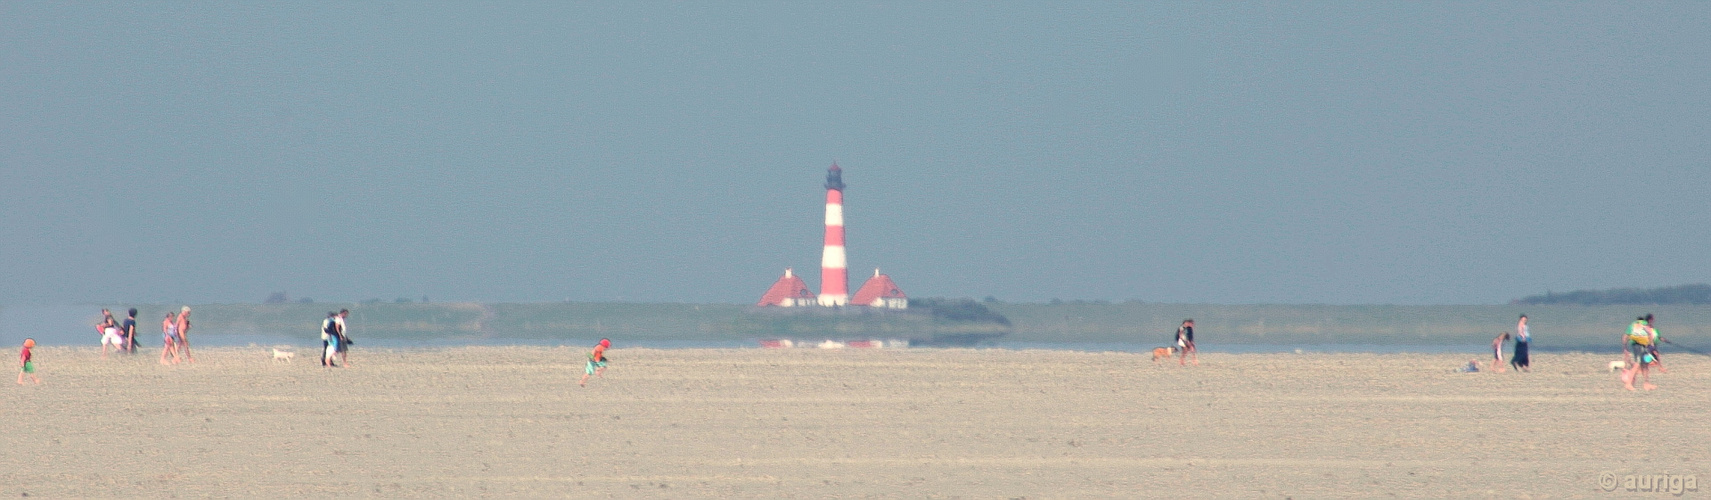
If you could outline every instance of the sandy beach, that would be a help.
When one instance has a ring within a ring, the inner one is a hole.
[[[1392,497],[1602,498],[1629,493],[1600,486],[1600,474],[1692,474],[1710,481],[1711,360],[1681,352],[1665,358],[1671,373],[1656,376],[1657,392],[1626,392],[1605,366],[1616,355],[1536,354],[1534,373],[1454,373],[1469,356],[1404,354],[1206,354],[1197,368],[1155,364],[1148,354],[987,350],[614,350],[607,375],[579,388],[583,351],[569,348],[485,347],[382,351],[357,349],[354,368],[325,370],[303,349],[293,364],[274,363],[263,347],[200,350],[194,365],[160,366],[151,354],[104,360],[91,348],[44,347],[36,351],[43,384],[0,390],[7,428],[0,460],[0,497],[271,496],[907,497],[911,498],[1216,497],[1270,498]]]

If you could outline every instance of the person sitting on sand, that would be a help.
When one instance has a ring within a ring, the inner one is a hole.
[[[1630,326],[1628,332],[1624,335],[1625,353],[1625,359],[1629,367],[1622,372],[1621,378],[1626,390],[1636,390],[1633,384],[1636,378],[1642,379],[1642,387],[1646,390],[1652,390],[1657,387],[1649,382],[1649,365],[1655,361],[1655,357],[1651,353],[1651,346],[1656,344],[1656,330],[1652,330],[1644,317],[1638,317]]]
[[[590,376],[602,376],[607,364],[607,359],[604,353],[610,347],[611,343],[609,339],[602,338],[589,354],[587,363],[585,367],[585,373],[579,382],[579,386],[586,386],[586,383]]]
[[[168,360],[169,354],[171,358],[170,364],[176,364],[180,362],[180,358],[177,351],[178,335],[176,313],[170,311],[166,314],[162,323],[163,341],[163,349],[159,361],[162,364],[169,364]]]
[[[1510,338],[1510,333],[1505,331],[1495,338],[1492,344],[1492,348],[1494,356],[1494,360],[1491,365],[1496,373],[1502,373],[1506,371],[1502,355],[1503,344]]]
[[[1470,360],[1468,364],[1461,367],[1457,369],[1458,372],[1471,373],[1480,372],[1479,365],[1477,360]]]

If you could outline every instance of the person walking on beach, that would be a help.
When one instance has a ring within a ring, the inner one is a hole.
[[[1661,354],[1659,350],[1661,343],[1668,342],[1657,331],[1653,314],[1649,313],[1645,317],[1648,329],[1655,340],[1649,348],[1649,351],[1653,358],[1652,364],[1657,368],[1660,373],[1669,373],[1661,361]]]
[[[1518,372],[1530,372],[1530,331],[1528,325],[1528,317],[1523,313],[1519,318],[1514,340],[1515,344],[1512,355],[1511,364]]]
[[[194,364],[194,359],[190,349],[190,344],[188,340],[188,332],[190,331],[191,325],[189,318],[191,313],[191,308],[187,305],[182,307],[177,319],[177,331],[179,350],[182,354],[183,360]]]
[[[1176,333],[1176,342],[1179,352],[1179,365],[1185,365],[1191,356],[1194,365],[1198,367],[1197,350],[1194,340],[1194,319],[1185,319],[1179,327]]]
[[[118,324],[109,309],[102,308],[103,319],[95,326],[96,332],[99,337],[102,348],[102,356],[104,360],[107,356],[107,350],[109,345],[117,348],[121,345],[122,341],[119,335]]]
[[[125,351],[129,354],[135,354],[139,342],[136,337],[137,329],[137,318],[138,310],[135,308],[129,308],[127,319],[122,322],[120,329],[125,341]]]
[[[346,319],[349,315],[348,309],[341,309],[334,319],[337,330],[338,342],[336,351],[339,357],[339,364],[344,367],[349,367],[348,358],[349,347],[352,343],[348,334],[346,323]]]
[[[161,325],[163,336],[163,350],[158,361],[162,364],[169,364],[168,360],[169,354],[171,358],[170,364],[177,364],[181,361],[177,351],[178,339],[178,330],[176,313],[169,311],[166,314]]]
[[[101,329],[102,359],[108,358],[108,345],[112,346],[115,351],[123,350],[126,343],[120,332],[119,326],[113,319],[109,313],[104,320]]]
[[[1505,331],[1495,338],[1492,344],[1492,348],[1494,356],[1494,360],[1491,364],[1495,372],[1502,373],[1506,371],[1502,355],[1503,344],[1511,337],[1510,333]]]
[[[1624,335],[1625,359],[1630,367],[1623,371],[1621,377],[1624,384],[1624,388],[1631,391],[1635,389],[1634,385],[1635,378],[1640,378],[1645,390],[1652,390],[1657,387],[1649,382],[1649,364],[1656,360],[1650,352],[1651,346],[1655,344],[1655,331],[1651,329],[1644,317],[1638,317],[1630,326],[1628,332]]]
[[[607,364],[607,359],[604,354],[611,344],[610,340],[603,338],[598,342],[589,355],[587,363],[585,367],[585,373],[579,382],[579,386],[586,386],[586,383],[590,376],[602,376]]]
[[[105,334],[108,327],[116,327],[117,323],[109,309],[103,308],[101,311],[104,318],[95,326],[95,330],[98,336]]]
[[[321,326],[321,337],[323,341],[323,347],[321,357],[321,365],[325,367],[336,367],[335,358],[337,351],[339,332],[339,328],[337,322],[337,313],[329,311]]]
[[[32,350],[35,346],[35,341],[31,338],[26,338],[23,343],[20,355],[20,364],[21,368],[18,377],[17,384],[24,385],[24,379],[26,375],[39,385],[41,381],[35,374],[35,369]]]

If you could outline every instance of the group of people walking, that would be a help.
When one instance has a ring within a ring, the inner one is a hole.
[[[342,309],[337,312],[329,312],[321,327],[321,337],[323,341],[323,346],[320,365],[328,367],[348,366],[348,348],[352,344],[347,333],[346,324],[346,319],[349,315],[348,309]]]
[[[1185,319],[1179,326],[1177,330],[1174,342],[1179,356],[1179,365],[1186,365],[1191,358],[1194,366],[1198,366],[1197,349],[1194,340],[1194,328],[1195,324],[1193,319]]]
[[[103,319],[95,325],[96,332],[100,337],[103,358],[107,358],[110,346],[114,352],[136,353],[142,347],[138,335],[137,308],[129,308],[126,320],[117,321],[109,309],[102,309]],[[195,362],[191,354],[187,334],[191,327],[190,318],[192,309],[188,306],[183,306],[178,312],[167,312],[162,322],[163,348],[160,357],[160,364],[176,364],[182,361]]]
[[[1668,373],[1662,362],[1658,344],[1669,341],[1659,335],[1655,326],[1655,316],[1649,313],[1634,319],[1622,336],[1624,359],[1621,363],[1621,379],[1625,389],[1636,390],[1635,383],[1637,379],[1644,390],[1652,390],[1657,388],[1650,381],[1650,372],[1654,367],[1661,373]],[[1492,369],[1497,372],[1504,372],[1503,345],[1513,338],[1514,344],[1509,366],[1521,372],[1530,371],[1530,344],[1531,338],[1527,315],[1522,314],[1519,319],[1514,336],[1505,331],[1492,341]]]
[[[117,320],[109,309],[102,309],[103,319],[95,325],[96,332],[100,337],[103,358],[109,357],[109,351],[134,354],[142,347],[138,334],[137,308],[130,308],[125,320]],[[163,347],[158,361],[162,364],[177,364],[183,362],[193,362],[188,334],[191,328],[191,307],[185,305],[179,310],[166,313],[161,323]],[[345,321],[349,314],[348,308],[329,313],[322,326],[323,347],[321,361],[323,366],[348,366],[348,349],[352,343],[348,334]]]
[[[1511,358],[1507,364],[1518,372],[1530,372],[1530,343],[1531,339],[1527,315],[1521,314],[1519,318],[1515,333],[1512,337],[1510,332],[1504,331],[1494,339],[1492,345],[1492,350],[1494,358],[1491,364],[1492,370],[1501,373],[1506,371],[1503,358],[1503,347],[1506,342],[1513,339],[1514,345]]]

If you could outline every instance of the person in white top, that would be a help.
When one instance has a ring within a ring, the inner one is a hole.
[[[339,356],[339,362],[341,366],[349,367],[348,358],[348,350],[350,342],[346,327],[346,319],[349,315],[348,309],[341,309],[338,314],[334,319],[336,326],[338,337],[337,352]]]

